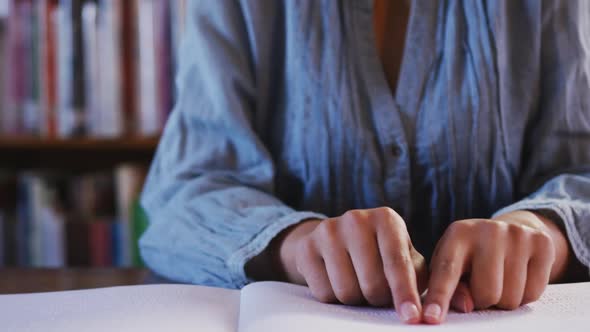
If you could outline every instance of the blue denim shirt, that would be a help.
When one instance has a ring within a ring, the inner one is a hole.
[[[427,258],[446,227],[455,220],[476,217],[484,218],[514,210],[543,210],[562,222],[577,257],[586,266],[590,263],[590,0],[413,1],[398,87],[394,96],[388,87],[375,46],[371,0],[219,0],[190,0],[177,83],[180,98],[168,122],[145,186],[142,201],[151,223],[140,243],[142,256],[153,270],[173,280],[238,289],[252,280],[244,272],[245,263],[265,249],[274,236],[287,227],[306,219],[340,215],[346,210],[390,206],[404,217],[415,246]]]

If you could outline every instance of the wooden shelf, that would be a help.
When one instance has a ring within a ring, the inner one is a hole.
[[[129,162],[134,162],[149,165],[158,143],[158,138],[136,138],[102,139],[85,138],[77,139],[50,139],[28,138],[0,138],[0,168],[5,169],[43,168],[76,169],[92,169],[110,167],[117,164]]]
[[[3,281],[0,285],[0,294],[10,294],[39,292],[58,291],[107,287],[151,283],[153,276],[148,270],[137,268],[128,268],[124,269],[116,268],[68,268],[58,269],[36,268],[4,268],[0,271]],[[160,281],[155,278],[154,281]]]
[[[4,138],[0,137],[0,151],[5,150],[25,149],[30,150],[119,150],[136,151],[147,150],[151,151],[155,149],[158,142],[158,138],[132,138],[110,139],[96,139],[92,138],[70,139],[50,139],[28,138]]]

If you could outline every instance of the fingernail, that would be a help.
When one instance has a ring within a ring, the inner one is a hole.
[[[419,313],[418,309],[416,305],[410,302],[405,302],[401,305],[400,312],[401,317],[405,323],[406,322],[407,322],[415,320],[419,318]]]
[[[437,304],[429,304],[426,308],[424,312],[424,316],[426,316],[430,318],[433,318],[437,320],[440,319],[441,311],[442,311],[440,306]]]

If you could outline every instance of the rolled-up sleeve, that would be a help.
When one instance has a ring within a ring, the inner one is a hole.
[[[525,198],[495,213],[495,216],[517,210],[548,210],[563,224],[575,255],[585,266],[590,267],[590,2],[584,0],[576,1],[551,0],[544,3],[543,14],[541,93],[538,111],[530,121],[523,156],[523,169],[519,180],[519,191]]]
[[[148,266],[159,274],[178,281],[232,288],[239,288],[251,281],[244,271],[245,264],[252,258],[262,252],[273,238],[285,228],[306,219],[326,217],[313,212],[297,211],[286,205],[273,195],[274,166],[271,156],[259,138],[253,125],[254,120],[265,116],[256,113],[255,61],[249,41],[255,39],[250,36],[238,1],[190,1],[186,35],[182,45],[179,72],[177,79],[179,98],[167,124],[144,188],[141,202],[149,217],[150,225],[140,241],[141,254]]]

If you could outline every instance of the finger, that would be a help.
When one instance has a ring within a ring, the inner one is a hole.
[[[503,286],[504,264],[504,252],[501,245],[495,246],[488,245],[481,248],[475,253],[472,262],[470,281],[470,288],[474,303],[476,309],[485,309],[497,304],[501,298]]]
[[[444,321],[447,314],[451,299],[456,289],[462,274],[463,274],[468,258],[466,249],[460,246],[455,245],[449,241],[440,246],[436,256],[434,256],[431,265],[431,270],[429,286],[424,305],[423,319],[426,323],[433,324],[439,324]]]
[[[535,244],[534,250],[534,254],[528,262],[527,271],[527,279],[522,304],[526,304],[538,300],[544,291],[549,281],[551,271],[551,267],[554,261],[555,257],[554,247],[541,236],[535,235],[535,239],[533,241],[539,240],[539,243]]]
[[[418,294],[421,295],[424,293],[428,286],[428,281],[429,275],[428,266],[423,256],[415,250],[412,245],[412,247],[410,250],[410,255],[411,255],[414,268],[416,274],[417,282]]]
[[[502,294],[497,306],[498,308],[508,310],[513,310],[517,308],[521,305],[525,291],[527,276],[528,256],[529,258],[528,252],[525,252],[524,249],[515,249],[506,257],[504,267],[504,273]]]
[[[342,303],[348,305],[357,305],[362,303],[364,298],[349,254],[343,246],[337,245],[332,243],[323,247],[322,254],[325,264],[327,272],[332,288],[337,299]]]
[[[316,249],[312,241],[308,241],[300,247],[302,252],[297,257],[297,268],[305,280],[313,296],[319,301],[326,303],[334,303],[338,301],[333,291],[322,257]]]
[[[416,272],[410,255],[410,251],[405,229],[395,229],[394,225],[388,224],[377,232],[379,250],[382,258],[385,276],[392,294],[393,300],[396,310],[404,322],[409,323],[419,323],[421,310],[421,305],[417,287]]]
[[[383,266],[376,239],[373,234],[365,232],[358,232],[356,236],[349,241],[348,251],[352,260],[353,266],[358,279],[363,296],[370,305],[377,306],[385,306],[392,303],[391,292],[384,273]]]
[[[451,308],[459,312],[466,313],[472,312],[474,309],[474,305],[470,290],[466,283],[461,281],[458,285],[452,298],[450,304]]]
[[[539,262],[541,261],[533,259],[529,261],[527,269],[527,279],[522,301],[521,300],[521,304],[527,304],[538,300],[544,291],[546,287],[549,282],[550,268],[547,268],[544,262]]]

